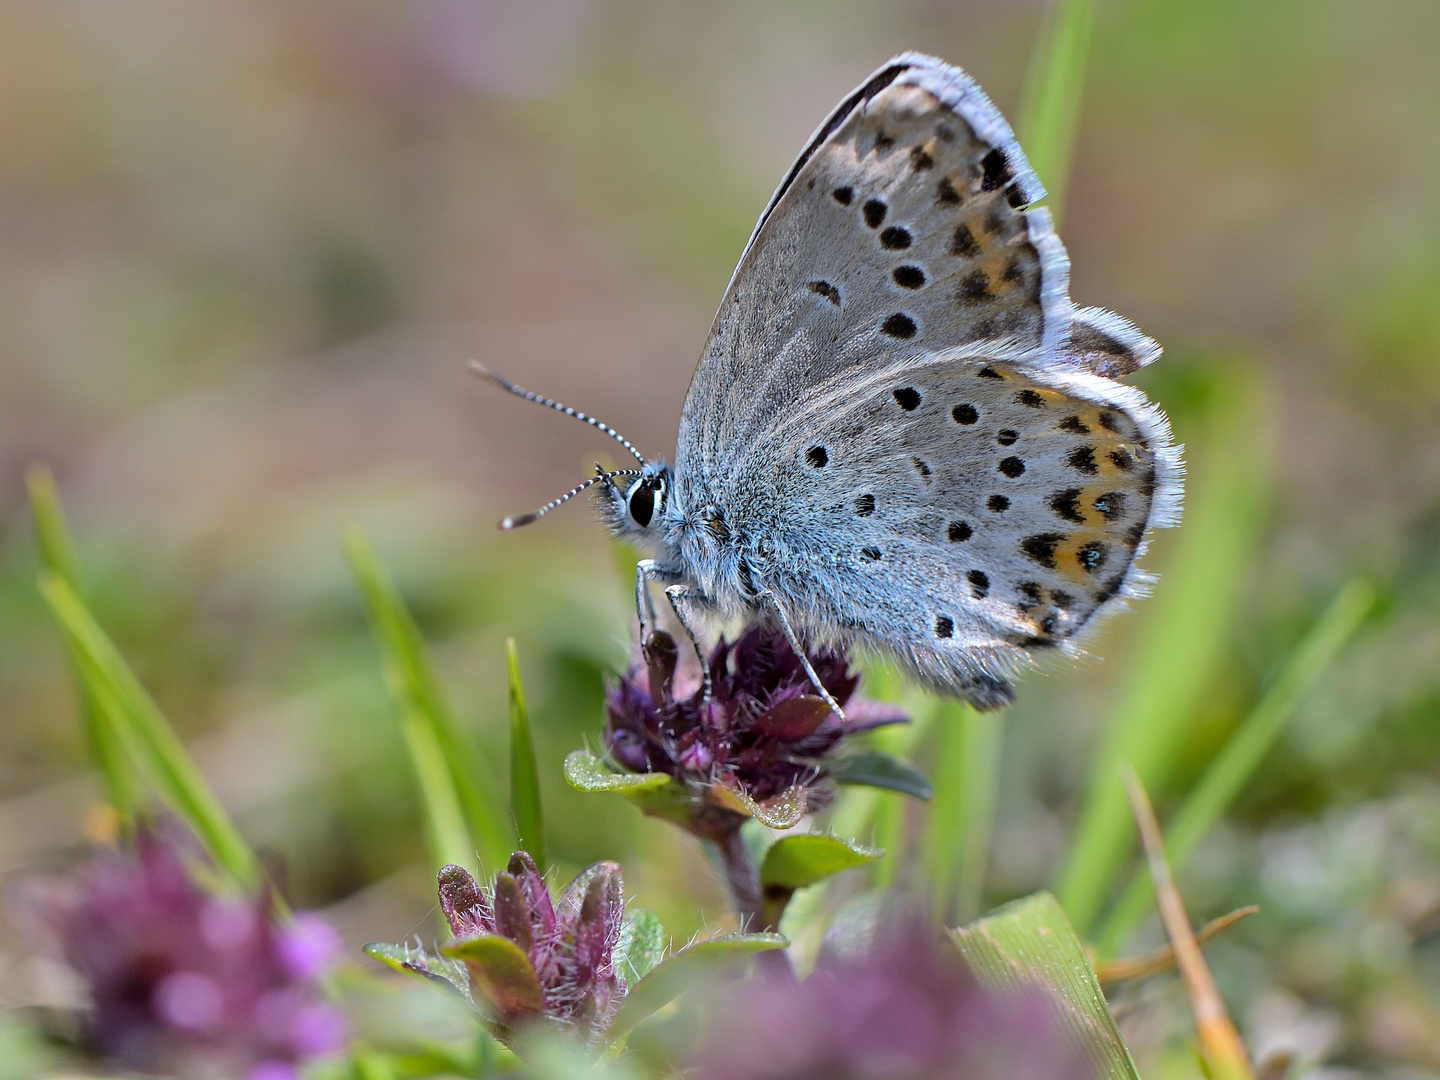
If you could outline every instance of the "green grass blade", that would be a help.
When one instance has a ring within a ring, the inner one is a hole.
[[[119,742],[162,800],[194,831],[218,866],[243,886],[254,887],[258,877],[255,857],[189,757],[181,741],[73,588],[54,571],[41,571],[40,590],[60,624],[78,664],[81,678],[86,681],[103,715],[111,720]]]
[[[1120,763],[1130,762],[1149,791],[1164,792],[1178,756],[1196,720],[1206,687],[1228,643],[1234,604],[1258,532],[1271,476],[1270,445],[1255,435],[1268,429],[1258,386],[1238,369],[1211,377],[1209,418],[1194,450],[1184,521],[1173,541],[1171,557],[1154,598],[1145,603],[1137,647],[1127,661],[1127,677],[1093,763],[1074,843],[1058,889],[1059,900],[1082,935],[1091,929],[1135,840],[1120,774]]]
[[[506,645],[510,719],[510,775],[512,811],[520,846],[529,853],[543,873],[546,866],[542,807],[537,764],[528,720],[514,639],[508,639]]]
[[[1055,994],[1058,1018],[1069,1040],[1085,1055],[1091,1066],[1086,1075],[1113,1080],[1139,1080],[1135,1066],[1119,1034],[1084,947],[1062,909],[1051,895],[1043,892],[1010,904],[984,919],[952,932],[953,939],[982,984],[1001,990],[1018,989],[1039,982]]]
[[[1370,585],[1356,579],[1344,586],[1288,659],[1282,671],[1230,738],[1186,799],[1166,831],[1166,852],[1172,867],[1178,871],[1209,830],[1240,793],[1304,697],[1326,670],[1369,612],[1375,599]],[[1111,913],[1097,939],[1097,951],[1104,957],[1119,949],[1148,912],[1153,896],[1153,882],[1143,868],[1134,874],[1127,889]]]
[[[1048,195],[1047,203],[1058,225],[1068,181],[1090,43],[1093,18],[1093,0],[1059,0],[1046,18],[1031,58],[1019,114],[1018,139]]]
[[[456,720],[442,692],[417,625],[364,534],[353,528],[343,537],[345,551],[362,593],[374,636],[381,653],[386,685],[399,711],[402,729],[420,782],[436,854],[446,853],[445,860],[467,865],[477,853],[485,867],[504,867],[512,849],[510,831],[480,785],[481,768],[472,744]]]
[[[943,924],[969,920],[979,913],[993,830],[1003,738],[1003,717],[996,713],[980,713],[959,703],[947,703],[938,717],[934,783],[936,793],[931,805],[922,852],[924,874],[929,883],[932,915]]]
[[[126,758],[111,718],[105,714],[91,689],[91,682],[80,677],[79,658],[71,653],[72,670],[80,699],[82,727],[91,756],[102,776],[109,801],[126,827],[131,822],[143,796],[138,778]],[[44,566],[67,583],[76,596],[83,599],[84,593],[79,574],[79,564],[52,476],[48,468],[38,464],[27,471],[26,480],[37,542]]]

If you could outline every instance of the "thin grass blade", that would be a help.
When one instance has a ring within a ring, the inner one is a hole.
[[[1067,188],[1090,44],[1093,19],[1093,0],[1059,0],[1047,16],[1031,57],[1019,114],[1018,139],[1048,195],[1047,204],[1058,224]]]
[[[417,625],[363,532],[351,528],[344,537],[343,546],[362,593],[374,636],[381,653],[386,685],[400,713],[402,727],[420,781],[436,849],[450,852],[463,843],[459,858],[448,856],[442,861],[468,864],[478,852],[484,867],[503,867],[511,851],[511,832],[480,784],[482,770],[475,749],[456,719],[443,694]],[[449,806],[456,805],[463,829],[457,828]]]
[[[1229,631],[1243,573],[1256,541],[1271,476],[1270,444],[1261,435],[1268,430],[1260,386],[1239,368],[1212,374],[1203,390],[1209,399],[1209,418],[1191,455],[1195,462],[1187,492],[1185,518],[1155,596],[1145,604],[1137,648],[1128,661],[1128,674],[1094,760],[1075,838],[1058,890],[1059,900],[1082,935],[1090,931],[1135,840],[1119,770],[1120,762],[1130,762],[1149,790],[1165,790],[1179,754],[1195,723],[1207,683],[1229,643]]]
[[[91,689],[91,682],[80,676],[79,659],[71,652],[72,672],[80,699],[82,728],[92,759],[102,775],[108,799],[124,827],[128,828],[143,797],[139,780],[125,755],[114,727],[115,721],[104,712]],[[37,542],[44,566],[67,583],[77,597],[84,598],[85,594],[80,578],[79,563],[51,472],[42,464],[28,469],[26,480]]]
[[[510,776],[512,812],[520,846],[529,853],[543,873],[546,865],[542,808],[537,765],[524,697],[514,639],[508,639],[506,645],[510,719]]]
[[[922,868],[930,887],[931,912],[942,925],[970,919],[979,912],[993,828],[998,786],[998,773],[1003,744],[1003,719],[996,713],[979,713],[965,705],[946,703],[938,720],[934,778],[935,796],[932,802],[922,850]]]
[[[1171,867],[1182,867],[1204,836],[1238,796],[1308,691],[1314,686],[1364,620],[1374,603],[1375,593],[1368,583],[1357,579],[1343,587],[1295,650],[1271,686],[1226,743],[1182,805],[1168,830],[1165,848]],[[1096,949],[1102,957],[1114,954],[1144,918],[1153,897],[1153,885],[1148,875],[1138,870],[1098,936]]]
[[[258,877],[255,857],[194,764],[177,735],[75,591],[59,574],[42,570],[39,588],[60,624],[78,664],[79,671],[100,706],[100,714],[110,718],[121,745],[161,799],[194,831],[217,865],[238,883],[253,888]]]

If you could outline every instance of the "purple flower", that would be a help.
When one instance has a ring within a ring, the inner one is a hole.
[[[713,693],[707,703],[700,688],[676,697],[674,682],[677,658],[675,642],[663,631],[652,634],[642,649],[640,659],[607,691],[605,740],[611,759],[630,772],[663,772],[683,782],[695,796],[689,815],[672,815],[697,835],[712,839],[736,829],[749,814],[778,827],[794,824],[804,813],[825,807],[834,797],[825,763],[847,735],[887,723],[904,722],[904,715],[885,705],[851,700],[860,681],[842,654],[826,650],[808,655],[820,681],[847,713],[844,721],[816,693],[800,661],[783,634],[755,626],[731,643],[720,641],[708,658]]]
[[[850,956],[825,955],[810,978],[797,985],[788,975],[774,974],[728,988],[715,1004],[709,1034],[694,1063],[693,1080],[966,1080],[1085,1080],[1090,1070],[1084,1058],[1065,1037],[1052,999],[1042,988],[1000,994],[980,987],[956,949],[930,935],[922,919],[913,919],[882,932],[871,945]]]
[[[587,1038],[603,1034],[626,992],[626,984],[613,965],[613,954],[620,937],[624,906],[621,868],[613,862],[596,863],[574,878],[554,900],[529,854],[518,851],[487,893],[464,868],[448,864],[437,874],[440,904],[456,940],[445,952],[465,962],[472,999],[489,1015],[497,1035],[505,1038],[532,1021],[544,1021]],[[519,951],[495,943],[496,937],[517,947]]]
[[[347,1035],[344,1015],[325,1002],[316,980],[336,957],[339,942],[332,930],[315,916],[300,915],[291,923],[280,922],[267,898],[218,895],[199,885],[187,867],[204,861],[194,838],[172,822],[137,832],[132,851],[107,851],[94,857],[72,889],[43,912],[44,920],[57,932],[65,959],[85,980],[90,991],[89,1035],[96,1049],[117,1065],[166,1074],[219,1074],[262,1080],[296,1076],[299,1063],[342,1049]]]

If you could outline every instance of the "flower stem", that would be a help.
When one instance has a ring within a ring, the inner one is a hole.
[[[761,889],[758,872],[739,828],[720,831],[713,840],[725,869],[725,874],[742,931],[747,933],[778,932],[778,927],[768,925],[764,915]],[[794,977],[794,970],[786,949],[776,949],[758,954],[756,961],[759,966],[774,975]]]
[[[759,932],[767,929],[762,911],[762,901],[758,873],[740,831],[736,828],[721,832],[713,839],[725,869],[726,878],[742,929],[746,932]]]

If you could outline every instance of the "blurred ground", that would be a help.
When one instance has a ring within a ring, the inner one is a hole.
[[[649,453],[666,452],[711,313],[760,206],[807,134],[844,92],[891,53],[917,47],[967,67],[1011,118],[1043,4],[1019,1],[666,5],[635,0],[106,3],[18,0],[0,6],[0,557],[0,874],[63,861],[94,815],[65,667],[36,593],[22,470],[39,459],[56,469],[100,613],[254,839],[284,857],[297,903],[333,908],[352,944],[422,928],[430,907],[413,794],[337,535],[346,522],[364,523],[422,618],[457,703],[489,747],[503,747],[502,640],[517,637],[539,732],[558,859],[623,858],[630,888],[682,935],[724,911],[716,878],[694,849],[622,806],[595,808],[558,781],[559,758],[598,729],[599,678],[625,655],[625,570],[579,505],[520,535],[496,537],[492,521],[560,494],[612,450],[590,430],[504,399],[463,372],[470,357],[606,419]],[[1130,315],[1169,350],[1142,381],[1194,444],[1204,410],[1186,396],[1199,372],[1237,368],[1264,387],[1257,429],[1231,437],[1277,450],[1260,539],[1249,560],[1196,769],[1340,582],[1362,572],[1380,585],[1384,611],[1304,709],[1238,810],[1185,876],[1198,915],[1258,899],[1267,909],[1216,949],[1220,979],[1257,1040],[1288,1038],[1342,1070],[1440,1076],[1440,284],[1440,7],[1423,0],[1220,0],[1204,5],[1101,1],[1063,232],[1073,260],[1072,295]],[[992,900],[1043,885],[1059,856],[1093,733],[1144,618],[1117,619],[1088,664],[1027,683],[1011,723]],[[1160,983],[1123,1005],[1149,1077],[1185,1074],[1168,1039],[1184,1016]],[[15,931],[0,936],[0,1000],[19,1004],[53,992]],[[1174,540],[1166,536],[1149,562],[1163,573]]]

